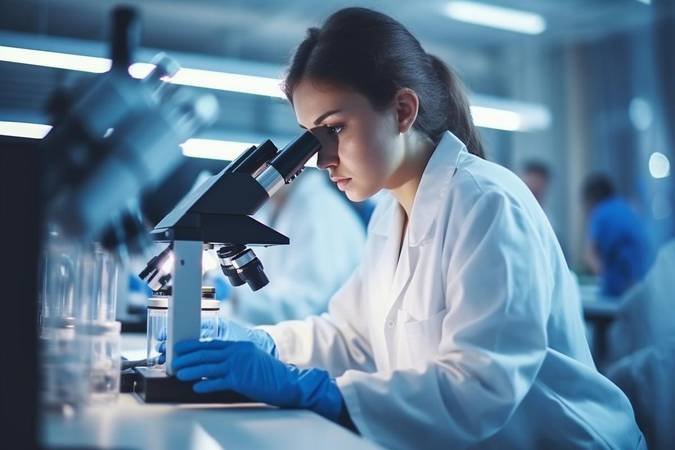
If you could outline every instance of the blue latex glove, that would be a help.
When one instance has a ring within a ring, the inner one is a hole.
[[[283,363],[251,342],[211,341],[186,340],[176,344],[173,368],[177,378],[183,381],[197,381],[193,386],[193,390],[197,393],[231,390],[247,397],[252,400],[282,407],[309,409],[335,422],[342,422],[346,414],[342,396],[334,380],[330,378],[328,372],[318,369],[301,370],[294,366]]]
[[[271,336],[266,331],[242,326],[234,322],[219,318],[218,333],[215,337],[210,331],[213,327],[206,327],[202,326],[201,333],[201,338],[204,339],[208,338],[217,339],[225,341],[244,341],[254,343],[258,348],[276,358],[278,354],[275,343]],[[162,365],[165,361],[166,345],[166,332],[160,331],[158,339],[160,341],[157,347],[157,351],[161,354],[158,358],[158,363]]]

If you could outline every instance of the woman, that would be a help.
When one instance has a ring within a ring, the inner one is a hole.
[[[195,392],[233,389],[253,399],[280,406],[310,409],[390,448],[639,448],[644,445],[628,400],[619,389],[596,371],[586,342],[576,291],[554,233],[533,196],[512,172],[486,161],[459,81],[440,60],[425,53],[416,39],[397,21],[368,9],[348,8],[333,14],[320,29],[311,29],[293,58],[284,86],[301,127],[312,130],[322,143],[318,163],[354,202],[386,189],[392,196],[379,204],[370,222],[364,258],[356,271],[331,301],[328,314],[256,330],[228,326],[222,340],[209,342],[187,341],[176,343],[173,367],[180,380],[197,380]]]

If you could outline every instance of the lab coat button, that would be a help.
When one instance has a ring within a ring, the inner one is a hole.
[[[393,328],[394,326],[394,322],[392,320],[388,320],[390,321],[387,321],[387,327],[389,328]]]

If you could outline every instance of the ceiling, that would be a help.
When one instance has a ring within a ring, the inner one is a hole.
[[[640,26],[654,20],[655,8],[634,0],[482,0],[487,3],[535,12],[545,16],[548,27],[544,34],[535,37],[452,21],[441,13],[448,1],[428,0],[368,0],[359,2],[338,0],[288,0],[282,1],[260,0],[127,0],[122,3],[138,6],[144,19],[142,44],[148,47],[232,57],[283,64],[293,48],[304,36],[306,28],[319,24],[321,20],[335,10],[356,4],[380,10],[404,22],[428,48],[458,50],[520,44],[527,42],[554,43],[593,39],[628,28]],[[91,40],[105,40],[107,36],[109,12],[120,0],[1,0],[3,13],[0,17],[0,29],[43,35],[70,37]]]
[[[672,6],[656,8],[659,4],[672,4],[672,0],[652,0],[652,7],[635,0],[481,0],[487,3],[535,12],[545,16],[548,29],[541,35],[531,36],[463,23],[449,19],[441,12],[448,1],[430,0],[369,0],[356,2],[339,0],[125,0],[0,0],[0,31],[45,38],[71,38],[91,42],[107,42],[110,12],[115,5],[122,3],[136,6],[142,14],[142,47],[212,57],[269,63],[282,67],[308,27],[317,25],[334,10],[357,4],[388,13],[407,25],[428,51],[453,64],[470,87],[481,93],[493,95],[509,94],[491,84],[499,84],[500,59],[496,56],[505,49],[518,51],[524,47],[557,47],[597,39],[628,29],[638,29],[673,11]],[[60,70],[0,62],[0,119],[17,112],[41,111],[50,92],[67,75]],[[236,128],[255,122],[263,115],[272,124],[283,106],[277,101],[267,102],[239,94],[219,93],[222,101],[243,114],[232,115],[227,127]],[[262,133],[295,129],[292,115],[282,114],[285,118],[276,130],[262,129]]]

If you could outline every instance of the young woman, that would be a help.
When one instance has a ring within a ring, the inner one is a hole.
[[[596,371],[585,337],[578,296],[558,242],[542,210],[524,184],[508,170],[486,160],[460,82],[438,58],[428,55],[404,26],[387,16],[367,9],[351,8],[334,13],[320,29],[312,28],[294,55],[284,87],[301,127],[311,130],[322,142],[318,162],[351,200],[360,201],[384,189],[392,195],[378,206],[370,222],[365,255],[358,269],[332,299],[328,314],[256,330],[227,325],[221,341],[184,341],[176,344],[173,366],[179,380],[196,380],[194,391],[236,390],[252,399],[285,407],[308,408],[389,448],[640,448],[644,446],[628,400],[620,390]]]

